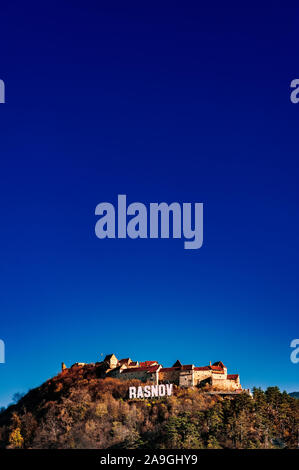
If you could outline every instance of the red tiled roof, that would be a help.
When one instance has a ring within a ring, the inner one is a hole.
[[[113,354],[108,354],[110,355],[106,355],[104,361],[107,361],[111,359],[113,355],[115,358],[115,355]]]
[[[121,364],[125,364],[129,362],[130,361],[132,360],[130,358],[126,358],[124,359],[119,360],[120,365]]]
[[[138,363],[140,364],[140,367],[148,367],[154,365],[152,364],[157,364],[157,361],[146,361]]]
[[[201,371],[212,370],[214,372],[219,372],[223,373],[223,371],[222,367],[218,366],[204,366],[202,367],[195,367],[194,370]]]
[[[237,380],[239,376],[239,374],[228,374],[227,377],[228,380]]]
[[[178,359],[173,365],[172,367],[181,367],[182,365],[180,361]]]
[[[157,371],[157,369],[161,366],[157,365],[156,366],[146,367],[137,367],[125,369],[122,372],[122,374],[126,373],[141,372],[147,372],[151,373]]]
[[[175,366],[163,368],[162,367],[161,371],[174,370],[189,370],[193,369],[193,365],[191,364],[187,365]]]
[[[214,363],[213,362],[213,366],[221,366],[219,367],[224,368],[225,367],[223,363],[221,362],[223,361],[218,361]]]

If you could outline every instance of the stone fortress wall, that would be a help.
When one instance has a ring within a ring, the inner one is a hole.
[[[98,365],[102,366],[104,377],[111,377],[123,380],[129,380],[136,379],[154,384],[166,384],[171,383],[181,387],[202,387],[209,385],[209,389],[220,392],[242,392],[242,388],[238,374],[227,374],[227,369],[221,361],[211,364],[207,366],[197,367],[193,364],[184,365],[178,360],[174,363],[172,367],[164,367],[156,361],[145,361],[143,362],[133,361],[129,358],[118,360],[114,354],[108,354]],[[84,363],[77,363],[72,366],[84,366]],[[67,366],[63,363],[63,369]]]

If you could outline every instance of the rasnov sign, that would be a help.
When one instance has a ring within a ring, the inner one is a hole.
[[[147,386],[129,387],[129,398],[148,398],[157,397],[172,396],[173,384],[161,384],[159,385],[149,385]]]

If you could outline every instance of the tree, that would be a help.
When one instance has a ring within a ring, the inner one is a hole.
[[[24,393],[20,393],[18,392],[14,394],[12,400],[13,403],[16,404],[23,398],[25,394]]]

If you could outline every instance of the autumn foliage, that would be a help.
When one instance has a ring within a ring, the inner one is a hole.
[[[143,400],[128,400],[128,385],[140,385],[139,381],[122,381],[110,378],[101,379],[101,370],[96,366],[88,365],[64,370],[62,373],[27,394],[15,405],[11,406],[0,414],[0,448],[92,448],[105,449],[109,448],[180,449],[215,448],[296,448],[299,428],[299,400],[279,391],[277,387],[268,388],[265,392],[255,388],[253,398],[244,393],[232,399],[205,395],[204,390],[174,388],[174,395],[166,398]]]

